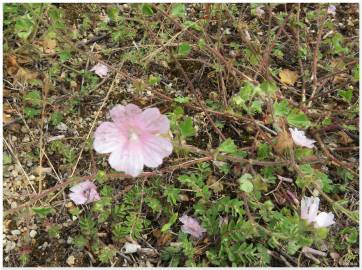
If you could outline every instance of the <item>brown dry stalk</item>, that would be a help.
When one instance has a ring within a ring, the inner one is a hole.
[[[312,93],[309,99],[308,107],[310,107],[312,103],[312,99],[313,99],[318,89],[317,87],[318,85],[317,73],[318,61],[318,56],[319,48],[321,43],[322,35],[327,16],[329,15],[327,14],[323,17],[322,22],[318,31],[316,43],[314,50],[312,68],[312,78],[313,82],[312,89]]]
[[[188,76],[176,58],[171,54],[174,61],[175,61],[178,68],[181,72],[185,79],[188,85],[188,87],[191,91],[195,97],[198,104],[202,110],[205,114],[209,121],[211,125],[217,134],[224,140],[226,139],[222,132],[217,127],[202,103],[199,96],[200,94],[194,87]]]
[[[281,33],[289,19],[290,13],[288,13],[283,22],[280,26],[274,38],[271,42],[267,49],[265,50],[259,69],[260,70],[261,68],[264,69],[266,78],[269,80],[270,80],[270,76],[268,70],[269,63],[270,57],[271,52],[275,45]]]
[[[205,48],[213,55],[221,61],[226,67],[230,73],[231,74],[238,80],[240,79],[234,75],[238,75],[247,80],[251,82],[252,82],[256,83],[257,82],[236,68],[228,61],[222,56],[218,50],[213,48],[206,44],[205,43]],[[171,21],[179,28],[186,32],[194,41],[198,41],[201,39],[191,31],[187,29],[184,28],[182,24],[175,19],[166,12],[161,9],[155,4],[151,5],[157,10],[160,12]]]

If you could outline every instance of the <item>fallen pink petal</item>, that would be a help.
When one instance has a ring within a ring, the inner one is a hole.
[[[327,10],[327,13],[332,15],[333,16],[337,15],[336,14],[336,7],[334,5],[330,5]]]
[[[77,205],[85,204],[100,200],[100,197],[97,191],[97,187],[96,186],[93,182],[89,181],[85,181],[85,182],[80,183],[70,188],[71,193],[69,195],[70,199]]]
[[[94,71],[98,76],[102,78],[106,77],[109,71],[108,67],[106,65],[99,63],[95,65],[90,71]]]
[[[297,129],[298,128],[289,128],[289,130],[291,134],[293,140],[296,145],[309,148],[313,148],[316,141],[308,138],[305,136],[305,132]]]
[[[111,167],[116,170],[124,172],[134,177],[138,176],[143,170],[144,166],[155,168],[161,165],[164,158],[169,156],[172,152],[173,147],[171,142],[166,138],[161,135],[168,134],[170,127],[169,121],[166,116],[161,114],[158,108],[148,108],[143,111],[137,106],[133,104],[129,104],[125,106],[121,105],[116,105],[110,112],[113,122],[104,122],[95,130],[94,149],[100,154],[111,153],[108,160]]]
[[[327,227],[335,223],[333,213],[330,213],[322,212],[318,214],[319,205],[320,201],[318,197],[304,197],[301,201],[301,218],[305,220],[310,224],[314,223],[314,227],[319,228],[323,227]]]
[[[204,232],[206,232],[206,230],[202,227],[200,226],[199,222],[195,219],[186,215],[183,215],[179,220],[184,224],[181,226],[181,230],[184,232],[193,236],[196,238],[201,238]]]

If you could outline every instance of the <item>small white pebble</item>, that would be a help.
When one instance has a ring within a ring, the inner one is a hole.
[[[12,230],[11,233],[13,235],[20,235],[21,233],[21,231],[17,229],[18,230]]]
[[[67,244],[71,244],[73,242],[73,238],[69,236],[67,240]]]
[[[61,122],[61,123],[58,124],[55,128],[61,131],[67,131],[68,130],[68,126],[65,124]]]
[[[29,136],[25,136],[22,141],[23,142],[25,143],[30,142],[30,137]]]
[[[71,266],[72,265],[74,265],[75,261],[75,257],[73,256],[69,256],[66,261],[67,264]]]
[[[31,230],[29,234],[31,238],[34,238],[37,234],[38,233],[34,230]]]

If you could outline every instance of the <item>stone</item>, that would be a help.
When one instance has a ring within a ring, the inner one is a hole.
[[[34,238],[37,234],[38,233],[34,230],[31,230],[29,234],[31,238]]]
[[[16,230],[12,230],[11,233],[13,235],[20,235],[21,233],[21,231],[17,229]]]
[[[71,256],[68,257],[66,261],[67,264],[71,266],[75,264],[75,257],[71,255]]]

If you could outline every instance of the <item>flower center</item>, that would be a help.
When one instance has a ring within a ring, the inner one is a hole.
[[[133,130],[132,129],[128,132],[128,136],[129,140],[135,141],[136,140],[139,138],[138,134]]]

